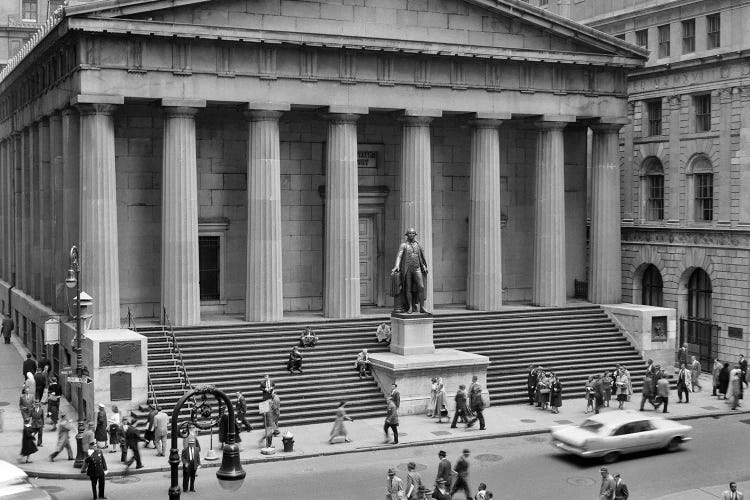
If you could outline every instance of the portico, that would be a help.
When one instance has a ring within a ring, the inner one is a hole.
[[[642,52],[616,39],[511,0],[476,6],[456,0],[456,13],[433,13],[463,23],[461,29],[434,28],[429,37],[417,15],[413,31],[396,34],[374,18],[363,34],[355,31],[356,19],[306,24],[313,32],[258,26],[254,18],[182,24],[180,20],[222,10],[222,2],[191,2],[166,9],[155,1],[111,9],[106,2],[72,5],[4,72],[0,84],[0,181],[4,202],[0,207],[3,234],[15,234],[3,244],[1,280],[27,301],[54,308],[61,305],[55,293],[65,249],[79,241],[86,290],[94,299],[94,329],[117,328],[129,307],[138,316],[159,317],[164,309],[175,326],[199,324],[201,309],[241,315],[248,321],[280,321],[289,310],[322,310],[330,319],[359,316],[365,269],[378,292],[371,301],[383,302],[387,273],[404,229],[415,226],[432,272],[427,282],[427,304],[464,303],[469,309],[496,310],[506,297],[545,306],[561,306],[572,293],[573,278],[584,279],[589,268],[591,301],[619,302],[619,187],[617,130],[626,115],[625,70],[642,65]],[[593,127],[591,256],[586,255],[586,240],[568,237],[586,225],[586,129]],[[361,191],[381,193],[372,252],[362,245]],[[327,4],[291,2],[320,8],[276,17],[298,20],[321,14]],[[527,13],[523,20],[511,13],[514,8]],[[214,254],[217,269],[204,264]]]

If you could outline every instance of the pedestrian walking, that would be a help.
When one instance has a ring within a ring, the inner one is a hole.
[[[736,482],[729,482],[729,490],[725,490],[722,495],[722,500],[744,500],[743,493],[737,490],[737,486]]]
[[[462,455],[457,460],[455,464],[456,479],[450,490],[451,499],[457,491],[462,490],[467,500],[471,500],[471,490],[468,483],[469,469],[468,459],[470,454],[470,449],[464,449]]]
[[[555,372],[551,372],[550,385],[550,408],[553,413],[557,414],[559,413],[559,409],[562,405],[562,386],[559,380],[554,373]]]
[[[5,344],[11,344],[11,334],[15,327],[13,320],[8,316],[3,319],[2,326],[2,335],[4,339]]]
[[[386,416],[383,429],[385,434],[385,443],[389,443],[390,441],[388,430],[392,429],[394,437],[393,444],[398,444],[398,425],[399,425],[398,408],[392,398],[389,396]]]
[[[409,462],[407,465],[407,475],[405,489],[406,493],[405,494],[407,500],[422,500],[423,494],[425,488],[422,482],[421,475],[416,470],[416,462]]]
[[[36,384],[33,371],[26,374],[26,381],[24,382],[24,386],[31,397],[34,398],[36,393]]]
[[[197,471],[201,466],[199,449],[196,446],[196,441],[195,437],[191,436],[187,438],[187,446],[181,451],[181,459],[183,467],[183,491],[195,492],[195,479]]]
[[[437,392],[437,378],[433,377],[431,380],[430,398],[427,409],[427,417],[433,417],[435,409],[436,404]]]
[[[688,361],[688,355],[687,351],[688,345],[687,343],[684,343],[682,347],[678,350],[677,361],[679,366],[684,365],[682,364],[687,365]]]
[[[628,500],[629,492],[626,484],[622,480],[621,475],[618,473],[614,475],[615,486],[614,495],[614,500]]]
[[[530,406],[535,404],[534,397],[536,388],[537,376],[536,370],[538,365],[532,364],[529,367],[529,371],[527,377],[527,392]]]
[[[478,378],[476,375],[472,377],[472,383],[469,388],[468,393],[470,408],[475,415],[468,425],[472,426],[478,419],[480,424],[480,430],[486,430],[485,420],[483,414],[484,404],[482,398],[482,387],[478,382]]]
[[[60,421],[57,429],[58,435],[57,443],[54,451],[50,454],[49,458],[50,462],[53,462],[57,455],[62,452],[63,448],[67,451],[68,460],[73,460],[74,458],[70,441],[70,432],[74,430],[75,426],[69,419],[67,419],[65,414],[60,414]]]
[[[27,353],[26,358],[22,365],[22,374],[24,382],[26,382],[28,373],[31,373],[33,379],[33,374],[36,373],[37,367],[37,363],[32,357],[32,353]]]
[[[336,415],[334,425],[330,433],[329,443],[333,444],[334,439],[338,437],[344,437],[344,441],[348,443],[352,441],[348,438],[348,433],[345,426],[345,421],[353,421],[346,413],[345,408],[347,401],[341,401],[338,405],[336,412]]]
[[[735,368],[730,371],[729,378],[729,385],[727,394],[728,402],[731,406],[731,410],[735,410],[740,405],[739,401],[742,396],[741,387],[742,389],[741,378],[741,372],[739,368]]]
[[[31,413],[34,403],[34,398],[29,393],[26,387],[22,387],[20,396],[19,401],[19,409],[21,413],[24,422],[30,419]]]
[[[116,405],[112,405],[111,409],[111,413],[108,418],[108,431],[110,448],[109,453],[117,453],[117,445],[119,444],[122,431],[121,424],[122,426],[122,418],[118,408]]]
[[[451,462],[446,458],[447,454],[444,450],[440,450],[438,454],[439,458],[439,462],[437,470],[436,479],[436,485],[442,480],[446,487],[446,488],[450,488],[452,477],[453,470]]]
[[[435,405],[433,411],[433,417],[436,417],[438,423],[442,423],[442,418],[446,416],[446,423],[448,420],[448,413],[446,407],[446,395],[443,381],[441,377],[437,377],[437,388],[436,392]]]
[[[82,434],[82,447],[87,450],[88,448],[88,443],[94,441],[95,443],[95,422],[91,421],[87,421],[86,425]]]
[[[615,378],[616,397],[618,402],[618,409],[624,409],[624,403],[628,401],[629,395],[630,394],[629,390],[630,382],[628,377],[625,371],[621,366]]]
[[[668,413],[668,407],[670,388],[669,383],[666,376],[662,376],[657,380],[656,393],[656,399],[655,410],[658,410],[661,405],[664,405],[663,409],[663,413]]]
[[[718,396],[717,392],[719,389],[719,378],[723,364],[717,359],[714,359],[712,370],[712,383],[713,385],[712,396]]]
[[[745,386],[747,383],[747,378],[748,362],[746,358],[745,358],[743,354],[739,354],[739,360],[738,364],[741,372],[741,381]]]
[[[653,374],[648,369],[644,374],[642,386],[641,393],[640,411],[644,411],[644,407],[646,402],[647,402],[654,406],[654,400],[653,402],[654,395]]]
[[[47,381],[48,381],[46,373],[45,373],[40,365],[34,375],[35,389],[35,400],[43,401],[45,391],[47,388]]]
[[[147,419],[147,426],[144,432],[144,438],[145,440],[144,449],[149,447],[149,443],[153,443],[155,449],[156,447],[154,428],[154,418],[157,413],[157,410],[154,403],[149,403],[148,406],[149,411]],[[111,435],[110,438],[111,441]]]
[[[100,448],[107,448],[108,432],[108,420],[104,403],[99,403],[98,407],[98,411],[96,418],[95,438],[97,442],[97,446]]]
[[[614,497],[615,483],[613,476],[609,473],[607,467],[601,467],[600,470],[602,481],[600,487],[599,500],[613,500]]]
[[[49,418],[52,425],[52,431],[56,430],[58,421],[59,409],[59,402],[62,395],[62,387],[59,385],[55,376],[50,376],[50,383],[48,388],[47,409],[47,415]]]
[[[396,477],[395,469],[389,467],[388,472],[386,498],[388,500],[402,500],[405,494],[404,487],[402,480],[397,476]]]
[[[42,447],[43,445],[43,436],[45,421],[45,413],[39,400],[35,400],[32,407],[30,415],[30,422],[31,428],[36,435],[37,439],[37,446]]]
[[[100,449],[98,449],[95,442],[91,440],[90,445],[81,470],[81,474],[87,474],[91,482],[93,496],[94,500],[98,499],[106,499],[104,494],[105,490],[105,477],[107,473],[107,466],[105,458]]]
[[[165,452],[167,448],[167,444],[168,426],[169,418],[161,407],[156,407],[157,412],[154,417],[154,442],[157,453],[157,456],[165,456]]]
[[[35,440],[35,436],[30,421],[26,421],[22,433],[22,444],[19,462],[31,463],[30,458],[32,454],[37,452],[38,450]]]
[[[400,392],[399,392],[397,384],[393,382],[390,396],[393,400],[397,408],[401,407],[400,406]]]
[[[468,400],[464,384],[460,384],[454,399],[455,401],[455,410],[453,419],[451,423],[451,428],[456,428],[458,420],[460,419],[462,423],[468,424],[470,420],[469,414],[470,410],[468,406]]]
[[[719,399],[727,399],[727,394],[729,385],[730,377],[730,372],[729,363],[725,361],[719,374]]]
[[[252,432],[253,428],[252,424],[247,420],[247,406],[246,401],[244,395],[240,392],[236,392],[236,410],[237,420],[242,427],[248,432]]]
[[[141,461],[139,446],[140,442],[143,440],[136,429],[131,422],[123,422],[124,437],[128,449],[132,450],[132,457],[125,462],[128,469],[132,464],[134,460],[136,464],[136,470],[144,467]]]
[[[702,369],[700,363],[695,356],[691,356],[690,374],[691,376],[691,388],[692,392],[695,392],[697,386],[698,391],[702,390],[702,387],[699,382],[699,377]]]
[[[432,499],[437,500],[451,500],[450,494],[448,490],[448,485],[446,480],[441,477],[436,482],[436,484],[432,494]]]
[[[677,376],[677,387],[678,403],[683,403],[682,398],[684,394],[685,399],[685,403],[689,403],[689,393],[692,389],[692,385],[690,373],[687,368],[685,364],[681,364]]]

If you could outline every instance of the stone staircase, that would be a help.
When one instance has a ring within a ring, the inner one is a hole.
[[[388,351],[388,346],[376,342],[375,331],[380,323],[390,320],[387,315],[351,320],[324,320],[267,324],[247,324],[175,328],[175,332],[191,385],[212,384],[234,398],[234,392],[243,391],[248,403],[248,416],[253,425],[263,425],[255,407],[260,400],[259,382],[267,372],[275,383],[282,402],[280,423],[281,427],[333,421],[337,401],[348,400],[348,414],[356,418],[383,416],[385,408],[384,397],[372,378],[360,380],[353,364],[358,351],[366,347],[371,353]],[[526,402],[526,376],[529,363],[539,363],[556,372],[562,382],[565,398],[581,398],[587,377],[623,363],[630,369],[637,392],[645,367],[641,357],[598,306],[582,305],[577,307],[514,310],[494,313],[443,313],[435,315],[434,336],[436,347],[458,349],[489,356],[488,385],[493,405]],[[161,328],[138,328],[149,340],[149,367],[159,404],[169,412],[183,392],[180,372],[170,354],[167,340]],[[285,370],[288,353],[306,326],[311,326],[321,338],[315,348],[302,349],[304,374],[290,374]],[[142,420],[143,412],[134,412]]]

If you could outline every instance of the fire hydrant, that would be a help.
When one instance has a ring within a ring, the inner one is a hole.
[[[282,438],[282,442],[284,447],[284,452],[292,452],[293,450],[294,440],[293,435],[291,431],[287,431],[283,436]]]

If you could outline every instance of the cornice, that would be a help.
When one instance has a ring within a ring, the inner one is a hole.
[[[677,246],[720,247],[741,248],[746,249],[750,248],[750,228],[745,229],[731,228],[676,228],[633,226],[622,226],[622,244],[651,244]]]

